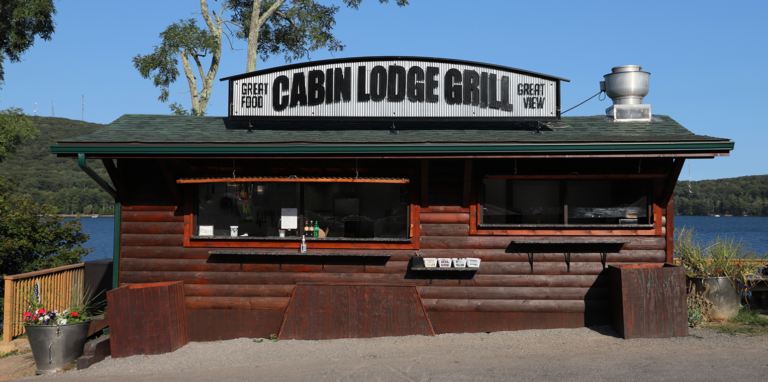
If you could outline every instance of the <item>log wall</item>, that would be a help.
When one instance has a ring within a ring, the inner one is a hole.
[[[190,341],[204,341],[242,337],[264,337],[278,333],[291,297],[297,283],[377,283],[391,285],[416,285],[435,333],[460,332],[482,332],[539,328],[567,328],[611,323],[606,265],[628,263],[660,263],[666,260],[669,241],[666,209],[655,206],[657,229],[642,232],[630,231],[591,230],[507,231],[503,234],[478,233],[475,183],[480,175],[512,171],[513,162],[449,160],[359,160],[359,176],[394,176],[411,178],[413,209],[419,218],[414,227],[413,245],[345,244],[308,245],[309,251],[358,252],[365,246],[365,251],[392,254],[386,264],[364,265],[346,261],[315,263],[253,261],[242,263],[212,261],[208,252],[227,243],[185,241],[185,229],[191,222],[187,216],[192,188],[175,184],[172,178],[231,175],[231,160],[175,160],[167,162],[170,175],[164,173],[154,159],[121,159],[118,164],[127,196],[122,215],[120,284],[128,284],[183,280]],[[518,239],[562,239],[563,235],[584,240],[628,240],[619,253],[608,253],[605,258],[599,253],[572,253],[569,272],[563,253],[536,253],[532,270],[528,255],[510,251],[510,241]],[[239,176],[290,175],[326,175],[349,176],[355,172],[354,160],[302,161],[238,160],[235,170]],[[480,269],[472,279],[429,278],[409,272],[409,260],[416,255],[427,257],[476,257],[482,260]],[[601,170],[602,160],[549,162],[538,170],[530,168],[536,162],[529,160],[515,164],[521,173],[554,172],[553,167],[571,165],[582,173],[601,171],[612,174],[637,172],[637,160],[612,160],[610,166]],[[264,250],[281,250],[298,247],[298,243],[253,242]],[[671,161],[648,159],[642,165],[661,173],[671,168]]]

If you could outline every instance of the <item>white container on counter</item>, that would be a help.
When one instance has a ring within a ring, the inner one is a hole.
[[[452,260],[454,268],[464,268],[466,267],[467,259],[463,258],[453,258]]]
[[[435,258],[423,258],[425,267],[429,268],[433,268],[437,266],[437,259]]]
[[[440,268],[447,268],[451,267],[451,264],[452,262],[450,258],[439,258],[438,260],[438,264]]]
[[[479,268],[481,261],[479,258],[467,258],[467,267],[472,268]]]

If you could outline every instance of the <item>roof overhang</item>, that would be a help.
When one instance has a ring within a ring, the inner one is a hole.
[[[622,154],[628,156],[635,154],[681,154],[675,156],[684,156],[691,153],[691,157],[712,156],[724,156],[734,149],[734,141],[695,142],[631,142],[609,143],[544,143],[456,144],[313,144],[266,145],[200,144],[196,145],[182,144],[60,144],[51,146],[51,153],[64,157],[80,154],[103,157],[143,155],[164,156],[233,156],[252,155],[256,156],[307,155],[471,155],[481,156],[488,155],[513,155],[517,154],[538,155],[566,154],[584,156],[598,154]]]

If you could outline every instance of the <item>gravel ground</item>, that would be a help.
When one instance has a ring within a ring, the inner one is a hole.
[[[157,356],[136,356],[118,359],[109,358],[83,371],[73,371],[26,379],[45,381],[93,381],[114,380],[156,381],[182,380],[189,381],[225,380],[242,381],[260,380],[269,381],[500,381],[524,379],[530,381],[566,380],[583,381],[615,380],[768,381],[768,338],[721,334],[706,330],[692,330],[688,338],[622,340],[608,327],[573,329],[535,330],[473,334],[448,334],[431,337],[418,336],[320,341],[285,341],[256,343],[250,339],[191,343],[176,352]]]

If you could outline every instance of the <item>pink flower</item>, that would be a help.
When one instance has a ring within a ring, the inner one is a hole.
[[[24,317],[29,317],[31,316],[31,312],[25,312],[24,315]]]
[[[72,312],[71,315],[73,317],[77,317],[78,315],[78,313],[76,312]]]
[[[37,314],[44,314],[47,312],[44,309],[40,308],[39,310],[38,308]]]

